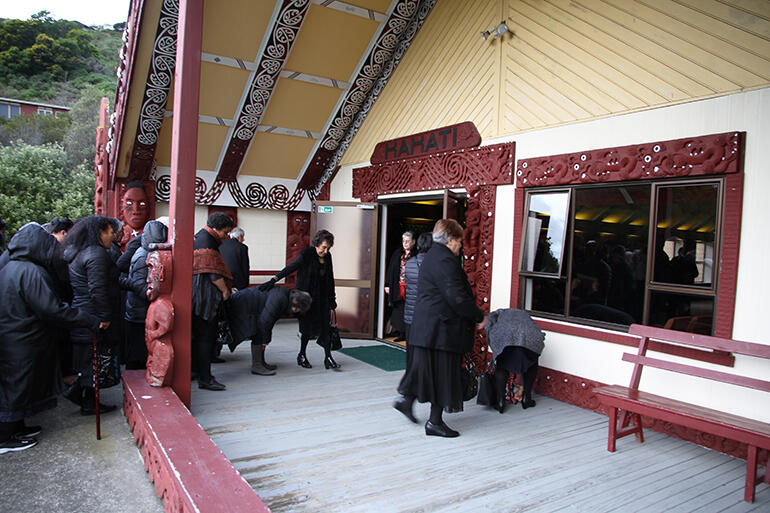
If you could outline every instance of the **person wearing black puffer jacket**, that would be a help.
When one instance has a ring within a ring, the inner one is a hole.
[[[65,250],[64,257],[69,263],[70,280],[73,292],[73,306],[82,309],[95,316],[108,327],[98,337],[99,353],[103,355],[109,353],[117,355],[120,339],[120,295],[119,272],[109,252],[114,240],[113,222],[109,218],[100,216],[90,216],[77,221],[64,240]],[[72,330],[70,334],[73,345],[73,369],[79,372],[77,380],[64,396],[81,406],[81,415],[95,414],[95,398],[93,384],[92,343],[91,332],[82,328]],[[115,405],[100,405],[100,412],[105,413],[116,409]]]
[[[145,226],[141,235],[141,245],[132,256],[126,282],[128,286],[125,305],[126,335],[126,344],[124,358],[127,370],[140,369],[145,369],[148,353],[145,341],[145,321],[149,304],[146,296],[148,268],[147,263],[147,255],[154,250],[152,245],[168,241],[168,227],[160,221],[149,221]]]
[[[406,282],[405,293],[404,310],[403,314],[406,340],[406,367],[405,374],[410,371],[413,349],[409,343],[411,327],[415,307],[418,295],[418,287],[417,287],[420,268],[427,252],[433,244],[432,233],[427,232],[419,235],[417,242],[417,254],[407,260],[405,267]],[[395,401],[393,406],[413,422],[418,422],[413,413],[413,405],[415,397],[411,395],[406,396],[402,395]]]
[[[61,375],[58,363],[56,330],[70,327],[96,331],[100,326],[99,320],[88,312],[72,307],[60,300],[54,287],[55,262],[59,243],[37,223],[30,223],[21,228],[11,240],[9,246],[9,261],[0,272],[0,454],[24,450],[37,444],[35,437],[42,429],[38,426],[25,426],[23,418],[56,406],[56,396],[61,389]]]

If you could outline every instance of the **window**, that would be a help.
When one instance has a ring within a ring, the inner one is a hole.
[[[593,185],[580,185],[528,191],[526,197],[527,219],[524,228],[519,270],[521,280],[520,307],[547,316],[588,324],[617,327],[638,323],[678,330],[712,334],[715,307],[722,179],[707,179],[695,181],[624,183]]]
[[[53,115],[53,110],[48,108],[40,107],[38,107],[37,113],[43,115]]]

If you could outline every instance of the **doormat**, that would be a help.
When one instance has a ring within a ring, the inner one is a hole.
[[[406,363],[406,352],[399,349],[384,345],[376,345],[372,346],[344,347],[338,351],[363,362],[388,372],[393,371],[404,370]]]

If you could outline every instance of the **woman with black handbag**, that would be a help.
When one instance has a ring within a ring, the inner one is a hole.
[[[484,327],[486,319],[482,311],[476,306],[474,296],[459,257],[462,245],[463,229],[456,220],[442,219],[436,223],[432,236],[434,243],[426,254],[420,269],[418,281],[418,294],[409,335],[409,344],[413,347],[411,366],[406,370],[398,388],[399,393],[404,397],[413,396],[421,403],[431,402],[430,417],[425,426],[426,436],[456,437],[460,434],[445,424],[442,418],[442,411],[457,412],[463,409],[462,363],[463,355],[472,349],[475,330]]]
[[[311,246],[303,250],[296,259],[267,282],[259,286],[260,290],[269,290],[276,282],[297,271],[296,289],[308,292],[312,298],[310,309],[306,314],[299,317],[300,341],[300,350],[297,356],[297,364],[304,368],[312,368],[306,354],[309,339],[317,338],[317,343],[325,349],[324,365],[326,369],[336,369],[340,367],[331,354],[330,334],[331,312],[337,308],[332,259],[330,251],[334,243],[334,235],[326,230],[319,230],[311,241]]]

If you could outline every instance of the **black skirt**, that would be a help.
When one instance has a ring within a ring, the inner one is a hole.
[[[411,361],[404,374],[398,388],[398,392],[402,395],[415,398],[421,403],[427,402],[440,407],[445,411],[450,413],[463,411],[463,392],[461,378],[462,354],[413,346],[411,352]]]
[[[502,368],[512,373],[523,375],[529,368],[538,363],[539,355],[531,350],[518,346],[507,346],[500,355],[496,358],[496,364]]]

